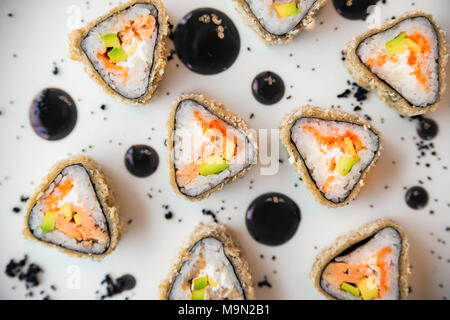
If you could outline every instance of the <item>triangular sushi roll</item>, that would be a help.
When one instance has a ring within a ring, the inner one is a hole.
[[[406,299],[408,292],[408,284],[409,264],[408,255],[409,245],[406,234],[400,226],[391,220],[379,219],[364,226],[350,234],[339,237],[333,245],[323,250],[317,257],[312,269],[311,278],[318,291],[330,299],[349,300],[359,299],[366,300],[391,300]]]
[[[133,0],[115,8],[105,15],[90,23],[84,28],[73,31],[69,36],[70,53],[72,59],[82,62],[88,75],[109,93],[124,102],[136,104],[146,104],[151,100],[160,81],[164,75],[168,52],[167,47],[167,40],[169,29],[167,12],[161,0]]]
[[[37,240],[49,246],[56,247],[69,254],[80,256],[89,256],[100,259],[114,250],[118,243],[120,236],[120,227],[117,204],[113,193],[98,165],[95,161],[85,156],[77,156],[56,163],[32,197],[28,201],[24,232],[27,237]]]
[[[332,109],[328,110],[310,106],[305,106],[286,115],[280,128],[281,139],[290,156],[289,160],[317,200],[322,204],[332,207],[344,206],[357,196],[365,181],[366,175],[373,166],[380,154],[380,138],[378,132],[366,121],[361,117]]]
[[[434,111],[437,107],[445,89],[445,68],[447,63],[448,51],[444,33],[431,16],[421,11],[417,11],[400,17],[393,21],[371,30],[357,37],[347,44],[345,50],[345,66],[358,84],[363,87],[376,93],[379,98],[397,112],[406,116],[412,116]]]
[[[210,99],[201,94],[192,93],[181,95],[175,102],[168,123],[169,129],[167,143],[169,157],[170,182],[177,194],[191,201],[201,200],[208,197],[212,192],[222,189],[225,185],[234,181],[245,174],[256,162],[257,152],[257,145],[256,134],[250,129],[242,118],[230,112],[216,100]]]
[[[177,257],[176,261],[171,269],[167,278],[159,285],[159,299],[164,300],[255,300],[255,295],[252,278],[248,263],[243,257],[240,250],[234,242],[224,225],[213,223],[208,225],[200,224],[183,246]]]
[[[236,9],[240,14],[247,25],[251,27],[266,44],[279,44],[292,42],[294,37],[298,35],[301,31],[312,23],[314,15],[326,4],[327,0],[234,0]]]

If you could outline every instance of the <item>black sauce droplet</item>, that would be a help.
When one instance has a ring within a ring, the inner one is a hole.
[[[126,167],[130,173],[138,177],[146,177],[150,175],[155,172],[158,166],[159,162],[159,157],[157,153],[154,149],[149,146],[145,145],[133,145],[126,151],[125,158],[125,163]]]
[[[336,10],[340,15],[348,19],[355,20],[360,19],[365,20],[368,15],[368,7],[375,4],[380,0],[333,0],[333,3]]]
[[[165,214],[165,219],[169,220],[173,218],[173,213],[170,211]]]
[[[117,285],[121,291],[128,290],[130,290],[134,288],[136,284],[136,280],[132,275],[128,274],[127,274],[117,278],[116,283],[117,281]]]
[[[427,191],[423,188],[419,186],[414,186],[407,190],[406,194],[405,195],[405,200],[408,206],[413,209],[419,209],[423,208],[427,205],[428,199],[428,195]]]
[[[419,136],[424,140],[431,140],[436,137],[436,136],[438,132],[438,127],[437,123],[433,120],[429,118],[422,118],[424,117],[420,118],[417,124],[416,129]]]
[[[102,300],[108,297],[112,297],[116,295],[121,293],[126,290],[130,290],[134,288],[136,284],[136,280],[132,275],[128,274],[124,275],[114,280],[108,273],[101,282],[101,284],[106,284],[106,293],[101,296]]]
[[[35,132],[41,137],[48,140],[59,140],[69,135],[75,126],[77,121],[77,109],[75,103],[69,94],[60,89],[53,88],[49,88],[41,91],[33,101],[30,110],[30,122]]]
[[[288,197],[279,193],[267,193],[258,197],[252,202],[247,210],[246,217],[246,226],[251,236],[257,241],[264,244],[273,246],[282,244],[291,239],[297,230],[301,219],[300,210],[296,203]]]
[[[252,92],[256,100],[261,103],[267,105],[271,105],[276,103],[280,101],[284,95],[285,91],[285,86],[283,81],[280,76],[270,71],[266,71],[261,73],[256,76],[252,83]]]
[[[174,42],[176,51],[180,59],[191,71],[205,75],[216,74],[226,70],[235,62],[240,50],[240,38],[237,30],[231,19],[221,12],[212,8],[199,8],[185,15],[177,27],[174,33]]]

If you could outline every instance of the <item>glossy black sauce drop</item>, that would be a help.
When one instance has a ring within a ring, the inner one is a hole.
[[[54,88],[49,88],[41,91],[33,101],[30,110],[30,122],[35,132],[41,137],[48,140],[58,140],[68,136],[75,126],[77,121],[77,109],[75,103],[69,94],[60,89]]]
[[[199,8],[185,15],[179,24],[178,24],[174,33],[174,42],[176,51],[180,59],[191,71],[205,75],[216,74],[226,70],[235,62],[240,50],[240,39],[238,31],[232,21],[224,13],[212,8]]]
[[[438,131],[438,127],[437,123],[433,120],[429,118],[425,118],[421,117],[418,122],[416,128],[418,135],[424,140],[432,140],[437,135]]]
[[[124,291],[133,289],[136,285],[136,280],[132,275],[128,274],[124,275],[120,277],[115,280],[108,274],[107,274],[104,279],[101,283],[106,285],[106,294],[102,295],[101,298],[102,300],[108,297],[112,297],[123,292]]]
[[[375,4],[380,0],[333,0],[333,3],[336,10],[340,15],[348,19],[355,20],[360,19],[365,20],[369,13],[367,11],[368,7]]]
[[[136,280],[133,275],[127,274],[120,277],[116,280],[117,282],[117,284],[122,291],[126,290],[130,290],[134,288],[136,284]]]
[[[408,206],[413,209],[419,209],[423,208],[427,205],[428,201],[428,195],[427,191],[423,188],[419,186],[414,186],[407,190],[406,194],[405,195],[405,200]]]
[[[283,80],[276,74],[270,71],[266,71],[261,73],[256,76],[252,83],[252,92],[256,100],[261,103],[267,105],[271,105],[276,103],[280,101],[284,95],[285,91],[285,86]]]
[[[246,226],[251,236],[257,241],[264,244],[273,246],[282,244],[291,239],[297,230],[301,219],[300,210],[296,203],[288,197],[279,193],[266,193],[256,198],[250,205],[246,214]]]
[[[159,157],[157,153],[154,149],[149,146],[145,145],[133,145],[126,151],[125,158],[125,163],[126,167],[130,173],[138,177],[146,177],[150,175],[155,172],[158,166],[159,162]]]

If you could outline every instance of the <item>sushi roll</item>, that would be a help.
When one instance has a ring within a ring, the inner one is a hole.
[[[380,155],[380,137],[377,131],[366,121],[358,116],[335,110],[326,110],[318,107],[306,106],[295,110],[286,115],[280,128],[281,139],[290,156],[289,160],[294,167],[318,202],[329,207],[338,207],[347,204],[356,197],[364,183],[368,173]]]
[[[56,247],[69,254],[79,256],[88,256],[101,259],[115,249],[120,237],[120,228],[118,205],[113,193],[97,163],[93,160],[85,156],[75,156],[55,164],[35,193],[28,201],[24,233],[28,238],[37,240],[46,245]]]
[[[171,184],[178,195],[192,201],[201,200],[208,197],[212,192],[222,189],[225,185],[234,181],[245,174],[256,162],[257,152],[257,143],[255,131],[250,130],[242,118],[230,112],[219,102],[208,98],[201,94],[192,93],[181,95],[175,102],[168,123],[169,132],[167,141],[170,176]]]
[[[370,223],[347,235],[339,237],[333,245],[323,250],[317,257],[312,269],[311,278],[317,290],[329,299],[348,300],[393,300],[406,299],[408,294],[409,261],[408,256],[409,245],[406,234],[400,226],[392,220],[380,219]]]
[[[169,32],[168,15],[161,0],[133,0],[117,7],[104,16],[90,23],[84,28],[73,31],[69,36],[70,55],[73,60],[82,62],[88,75],[109,93],[124,102],[140,105],[146,104],[152,99],[160,81],[164,74],[168,56],[167,41]]]
[[[159,299],[164,300],[255,300],[254,288],[249,266],[224,225],[213,223],[206,225],[202,224],[198,226],[182,248],[168,276],[159,286]]]
[[[242,17],[245,23],[251,27],[266,44],[279,44],[292,42],[294,37],[298,35],[302,30],[312,24],[314,15],[326,4],[327,0],[234,0],[235,7]]]
[[[386,24],[371,30],[355,38],[347,44],[344,50],[345,54],[345,66],[356,82],[361,86],[376,93],[378,97],[395,111],[406,116],[412,116],[434,111],[438,106],[441,97],[446,89],[445,72],[448,56],[448,50],[444,33],[431,16],[421,11],[417,11],[412,13],[408,13]]]

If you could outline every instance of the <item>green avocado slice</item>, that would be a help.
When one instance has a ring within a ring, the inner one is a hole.
[[[223,158],[217,155],[213,155],[204,160],[201,164],[198,165],[199,173],[203,176],[211,175],[213,174],[217,174],[227,169],[229,166]]]
[[[206,287],[208,283],[208,280],[207,276],[202,276],[204,277],[199,277],[194,279],[193,282],[193,289],[196,290],[202,289]]]
[[[274,4],[275,9],[279,17],[285,17],[297,14],[300,12],[296,2],[294,1],[291,2],[282,4]]]
[[[48,232],[53,230],[55,229],[56,217],[57,212],[53,211],[49,211],[45,213],[45,214],[41,228],[44,232]]]
[[[341,284],[341,288],[342,290],[347,292],[356,297],[360,297],[360,290],[356,287],[346,282],[344,282]]]
[[[394,55],[402,53],[405,51],[405,40],[407,37],[405,32],[402,32],[397,36],[393,39],[387,42],[385,46],[386,46],[386,49],[390,55]]]
[[[112,62],[116,63],[127,59],[128,56],[122,48],[116,48],[118,47],[114,48],[107,53],[108,57],[110,58]]]
[[[115,33],[109,33],[102,36],[101,37],[101,38],[103,41],[105,47],[108,48],[112,47],[113,48],[117,47],[121,47],[121,43],[119,38],[117,34]]]
[[[338,161],[337,165],[336,166],[336,170],[340,175],[345,176],[347,175],[355,164],[360,161],[360,158],[358,157],[353,158],[344,156],[341,156]]]
[[[191,300],[204,300],[205,298],[205,288],[201,289],[192,291],[192,295]]]

